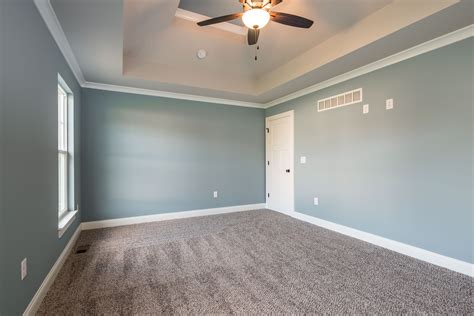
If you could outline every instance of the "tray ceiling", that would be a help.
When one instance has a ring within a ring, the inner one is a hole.
[[[310,30],[292,28],[272,22],[262,30],[259,42],[258,61],[254,60],[256,49],[247,45],[245,36],[214,27],[198,27],[194,21],[176,16],[176,11],[212,17],[241,11],[241,6],[237,0],[70,0],[50,0],[53,8],[86,80],[92,82],[214,97],[243,101],[264,103],[361,66],[472,23],[466,10],[470,5],[469,1],[447,0],[286,0],[274,10],[304,16],[316,22]],[[207,52],[206,59],[198,59],[195,52],[204,48]],[[237,21],[233,27],[242,25]]]

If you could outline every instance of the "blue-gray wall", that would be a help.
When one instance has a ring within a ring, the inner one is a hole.
[[[4,176],[3,171],[4,167],[3,162],[4,134],[3,129],[4,123],[4,101],[3,84],[5,79],[4,76],[4,50],[5,46],[3,26],[2,21],[0,24],[0,253],[5,254],[5,248],[6,236],[4,235],[5,231],[4,206],[3,182]],[[5,305],[5,277],[3,273],[5,264],[4,256],[0,256],[0,306]],[[0,21],[4,19],[5,4],[0,1]],[[0,307],[0,316],[2,314],[2,308]]]
[[[264,110],[249,108],[104,91],[83,89],[82,100],[82,189],[83,221],[88,221],[209,208],[260,203],[264,202]],[[220,196],[215,200],[212,193],[217,190]]]
[[[472,182],[473,140],[473,40],[471,38],[439,49],[268,109],[265,114],[269,116],[291,109],[295,109],[295,203],[296,211],[419,247],[468,262],[473,262],[473,186]],[[318,113],[316,106],[316,100],[362,87],[365,98],[363,103]],[[392,97],[395,103],[394,110],[385,110],[385,101]],[[370,104],[370,114],[362,115],[362,104]],[[307,156],[307,164],[299,164],[299,156]],[[313,206],[313,197],[319,197],[319,206]]]
[[[75,94],[76,116],[76,196],[82,199],[83,220],[92,220],[264,202],[264,111],[260,110],[92,90],[81,90],[31,0],[0,0],[0,315],[22,313],[77,227],[80,216],[60,240],[57,236],[57,73],[61,74]],[[295,108],[295,154],[307,156],[308,164],[296,164],[295,192],[297,211],[393,239],[473,263],[473,164],[473,85],[472,72],[473,40],[469,39],[374,72],[267,110],[266,116]],[[370,103],[370,113],[362,116],[360,104],[321,113],[316,112],[316,100],[359,87],[364,88],[364,103]],[[28,258],[28,277],[20,282],[20,260]],[[84,169],[79,168],[79,124],[82,135]],[[385,98],[395,98],[395,108],[389,112],[384,109]],[[312,206],[313,196],[320,197],[320,206]],[[82,197],[79,188],[79,174],[83,174]],[[219,199],[212,199],[213,190],[219,190]]]
[[[1,178],[3,186],[2,190],[1,239],[4,247],[0,255],[2,263],[0,273],[4,290],[1,296],[0,315],[17,315],[23,312],[80,222],[78,217],[62,238],[58,240],[58,227],[57,210],[58,206],[57,145],[57,76],[59,72],[74,93],[76,109],[76,136],[78,135],[81,90],[56,44],[39,14],[32,0],[1,0],[0,39],[2,63],[1,75],[2,97],[1,129],[5,136],[1,149],[3,173]],[[20,281],[20,262],[24,257],[28,257],[28,275],[25,280]],[[79,184],[79,162],[76,166],[76,196],[80,197]],[[76,154],[79,149],[79,137],[76,141]]]

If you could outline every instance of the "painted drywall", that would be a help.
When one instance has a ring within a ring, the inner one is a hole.
[[[23,312],[62,251],[80,222],[79,216],[62,238],[58,239],[57,198],[57,77],[59,72],[74,93],[75,99],[76,153],[79,152],[79,113],[81,94],[80,88],[35,6],[32,0],[1,0],[2,14],[0,21],[2,44],[1,49],[3,62],[2,77],[2,132],[6,134],[1,149],[3,170],[2,181],[4,185],[2,189],[2,239],[4,239],[4,248],[0,256],[3,262],[0,272],[5,291],[2,295],[0,315],[19,315]],[[25,280],[20,281],[20,262],[25,256],[28,260],[28,275]],[[79,178],[80,174],[78,157],[76,157],[76,197],[80,196]]]
[[[3,188],[4,176],[3,171],[4,167],[3,162],[4,138],[3,128],[4,124],[4,101],[3,84],[5,79],[4,76],[4,50],[5,46],[3,26],[2,22],[0,22],[0,253],[5,253],[5,242],[6,238],[5,233]],[[4,256],[0,256],[0,306],[5,306],[5,277],[3,273],[5,264],[5,260]],[[4,2],[0,1],[0,21],[3,21],[4,17],[4,9],[5,5]],[[0,316],[2,313],[2,308],[0,308]]]
[[[182,211],[259,203],[264,202],[264,109],[258,109],[197,102],[87,89],[83,89],[82,118],[82,191],[83,221],[89,221]],[[218,199],[213,199],[213,191],[218,191]]]
[[[473,113],[473,39],[470,38],[311,94],[265,110],[267,117],[291,109],[295,109],[295,205],[296,211],[425,249],[468,262],[473,263],[473,206],[472,201]],[[363,88],[363,103],[317,113],[317,100],[357,88]],[[385,99],[394,98],[394,110],[385,110]],[[362,104],[369,104],[369,114],[362,114]],[[301,156],[307,156],[307,164],[298,163]],[[313,205],[313,197],[319,197],[319,206]]]

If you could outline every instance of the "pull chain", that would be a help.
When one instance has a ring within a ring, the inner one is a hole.
[[[259,45],[256,46],[255,55],[255,61],[259,60],[258,59],[258,55],[257,57],[259,49]]]

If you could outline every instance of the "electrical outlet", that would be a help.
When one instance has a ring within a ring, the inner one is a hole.
[[[301,156],[300,158],[300,162],[301,164],[305,164],[306,162],[306,157],[305,156]]]
[[[392,109],[393,109],[393,99],[387,99],[386,102],[386,108],[387,110]]]
[[[319,201],[318,197],[314,197],[314,205],[319,205]]]
[[[24,280],[26,278],[27,274],[27,258],[24,258],[21,262],[21,280]]]
[[[369,104],[365,104],[364,106],[363,104],[363,114],[365,114],[369,113]]]
[[[213,196],[214,198],[218,198],[218,191],[214,191],[213,194]]]

